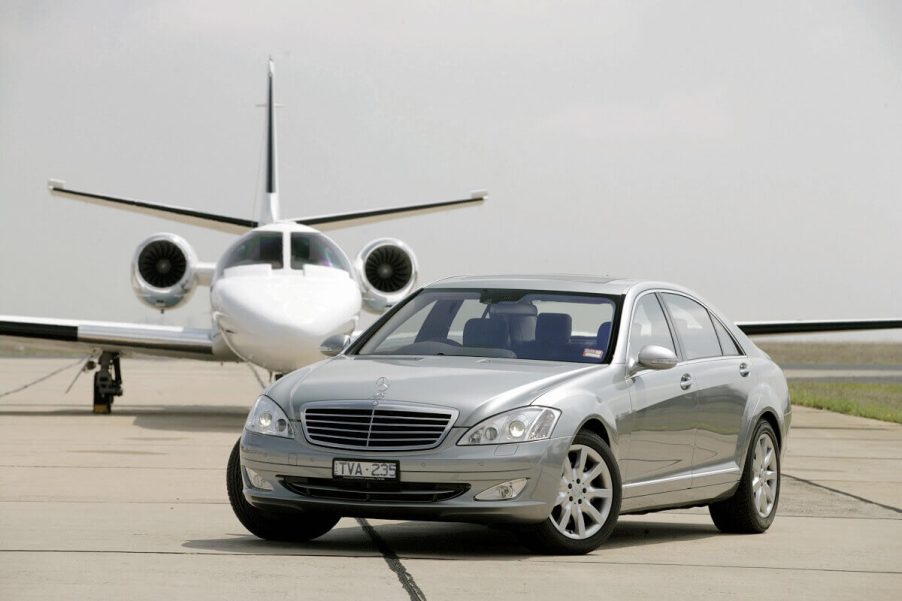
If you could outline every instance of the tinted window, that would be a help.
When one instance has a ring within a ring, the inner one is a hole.
[[[220,264],[222,269],[244,265],[263,264],[270,264],[274,270],[283,268],[282,241],[284,235],[280,232],[253,232],[237,240],[226,253]]]
[[[360,354],[488,356],[551,361],[568,361],[586,363],[602,363],[612,354],[608,348],[611,326],[604,328],[604,345],[599,345],[597,337],[601,324],[616,322],[618,299],[594,294],[569,294],[528,290],[444,290],[432,289],[424,291],[397,310],[359,349]]]
[[[571,301],[542,300],[534,303],[537,309],[538,314],[549,313],[566,313],[571,316],[572,324],[572,336],[577,337],[595,337],[601,324],[609,322],[613,319],[613,305],[608,303],[600,304],[575,304]]]
[[[708,311],[700,304],[686,297],[678,295],[664,293],[663,297],[674,323],[674,327],[681,342],[687,359],[694,359],[717,356],[721,356],[721,347]]]
[[[292,269],[302,269],[306,265],[315,265],[340,269],[350,273],[351,269],[349,262],[340,248],[324,236],[317,234],[295,232],[290,235],[291,245],[290,261]]]
[[[713,319],[714,326],[724,355],[730,356],[741,355],[743,354],[731,336],[718,319],[714,318]]]
[[[631,328],[629,350],[631,356],[635,357],[643,347],[650,345],[657,345],[668,349],[675,353],[675,348],[672,336],[663,311],[657,298],[654,294],[646,294],[638,302],[632,316],[633,322]]]
[[[480,302],[478,298],[471,298],[463,301],[456,313],[452,321],[448,331],[447,338],[461,344],[463,343],[463,333],[466,322],[471,319],[484,317],[486,313],[486,305]]]

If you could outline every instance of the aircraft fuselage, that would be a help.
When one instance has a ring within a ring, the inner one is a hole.
[[[237,239],[226,251],[218,262],[211,286],[210,302],[213,325],[228,348],[240,358],[278,373],[286,373],[324,357],[318,351],[320,342],[332,334],[352,334],[362,302],[361,292],[353,268],[344,252],[328,237],[312,228],[291,222],[278,222],[257,228]]]

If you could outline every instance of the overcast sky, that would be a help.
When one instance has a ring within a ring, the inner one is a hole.
[[[490,190],[490,201],[481,207],[338,230],[330,234],[352,258],[368,239],[398,236],[415,248],[424,282],[459,273],[562,272],[609,274],[670,280],[692,287],[736,320],[902,316],[902,4],[895,2],[410,2],[162,2],[1,0],[0,22],[0,314],[159,322],[130,292],[129,265],[141,239],[166,230],[187,238],[203,260],[215,261],[231,236],[48,195],[47,178],[65,179],[70,187],[250,218],[262,188],[263,128],[267,56],[277,60],[281,202],[287,217],[459,198],[478,188]],[[209,325],[208,291],[202,288],[187,307],[165,314],[165,324]]]

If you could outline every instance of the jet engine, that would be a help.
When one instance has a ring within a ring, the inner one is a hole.
[[[380,312],[394,305],[410,293],[415,285],[418,267],[416,258],[412,250],[400,240],[389,238],[380,238],[372,241],[362,248],[355,259],[355,267],[363,294],[363,300],[369,309]]]
[[[136,250],[132,264],[132,287],[138,298],[145,304],[161,311],[178,307],[189,300],[197,284],[197,256],[189,243],[179,236],[167,233],[160,233],[152,236],[141,243]]]

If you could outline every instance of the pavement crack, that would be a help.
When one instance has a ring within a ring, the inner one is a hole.
[[[902,515],[902,509],[889,505],[884,504],[834,488],[823,485],[811,480],[809,480],[788,474],[783,471],[782,476],[798,481],[838,494],[866,503],[886,509]]]
[[[423,592],[418,586],[410,573],[406,569],[397,555],[384,539],[380,536],[369,522],[363,518],[356,518],[356,520],[363,530],[368,535],[382,555],[388,566],[397,576],[402,586],[408,594],[411,601],[427,601]]]

